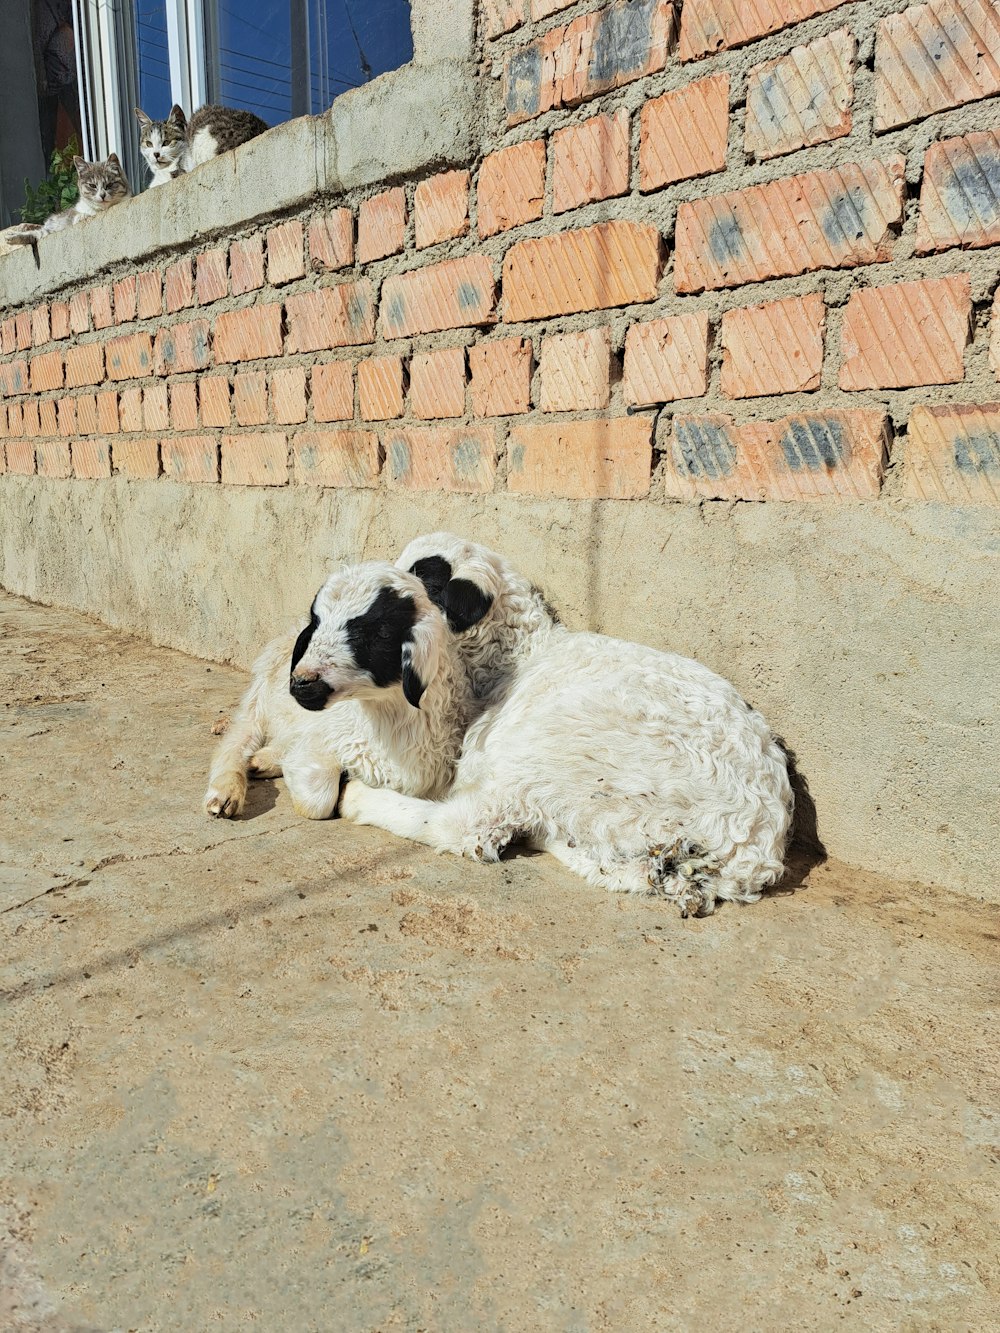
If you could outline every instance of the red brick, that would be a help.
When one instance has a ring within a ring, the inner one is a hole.
[[[6,405],[0,404],[0,440],[6,437],[7,433],[8,414]],[[5,457],[2,446],[0,446],[0,474],[5,470]]]
[[[28,362],[24,359],[0,365],[0,393],[10,396],[19,395],[28,391],[29,379],[29,373]]]
[[[465,349],[460,347],[416,354],[412,357],[410,365],[410,405],[412,414],[421,419],[463,416],[465,409],[466,379],[466,362]]]
[[[76,434],[76,401],[72,398],[60,398],[57,402],[57,407],[59,434],[64,437],[71,437]],[[9,420],[13,422],[13,405],[9,410]]]
[[[167,313],[173,313],[193,305],[194,299],[193,265],[191,257],[186,257],[169,266],[164,272],[164,289]]]
[[[62,388],[64,383],[63,368],[63,354],[57,351],[36,356],[31,360],[31,392],[40,392],[54,390]]]
[[[996,377],[1000,380],[1000,287],[995,293],[991,312],[989,355],[989,364]]]
[[[599,200],[626,194],[629,188],[630,159],[629,144],[629,112],[621,108],[612,114],[595,116],[580,124],[557,131],[552,138],[553,172],[553,212],[560,213]]]
[[[545,413],[607,408],[610,398],[610,331],[606,328],[592,328],[575,333],[548,336],[542,339],[540,355],[541,392],[540,405]]]
[[[9,316],[0,325],[0,353],[7,356],[16,350],[16,320],[14,316]]]
[[[619,0],[596,12],[583,15],[565,27],[558,27],[507,57],[504,70],[504,96],[508,122],[512,126],[559,106],[572,106],[664,68],[674,39],[675,13],[671,0]]]
[[[121,430],[127,432],[142,431],[142,390],[137,387],[131,387],[122,391],[119,396],[119,406]]]
[[[160,461],[159,442],[154,439],[124,439],[115,441],[113,448],[113,462],[115,471],[134,478],[155,479],[160,475]],[[174,441],[172,447],[176,448],[191,443],[188,441]],[[200,478],[184,477],[183,480],[195,480]]]
[[[1000,402],[980,405],[962,404],[916,407],[910,415],[902,470],[901,493],[905,496],[923,500],[937,500],[960,504],[1000,504]]]
[[[678,293],[727,287],[826,268],[843,268],[891,259],[894,229],[903,219],[904,159],[895,155],[884,162],[872,161],[804,174],[739,191],[679,204],[675,238],[675,282]]]
[[[285,433],[261,433],[263,434],[224,435],[222,441],[222,482],[228,484],[282,486],[288,484],[288,451]]]
[[[546,148],[544,140],[539,139],[502,149],[485,157],[479,173],[477,190],[478,228],[480,236],[486,237],[541,217],[544,205]]]
[[[380,454],[377,436],[371,432],[346,430],[316,432],[301,432],[292,439],[296,483],[330,487],[372,487],[377,485],[380,468]]]
[[[624,363],[624,393],[626,404],[642,406],[701,396],[706,393],[708,385],[708,350],[709,318],[706,312],[692,312],[687,314],[636,324],[630,327],[626,336]]]
[[[153,351],[150,336],[146,333],[136,333],[119,337],[108,342],[106,348],[107,379],[115,381],[124,379],[144,377],[152,373]]]
[[[230,246],[229,255],[230,276],[233,296],[241,295],[264,287],[264,265],[263,240],[261,236],[255,235],[241,241],[235,242]]]
[[[161,274],[156,270],[148,270],[138,274],[137,281],[137,311],[139,319],[154,318],[163,313],[163,286]]]
[[[282,424],[292,424],[304,422],[307,416],[306,397],[306,370],[302,367],[293,367],[276,370],[272,378],[271,387],[271,403],[275,421]]]
[[[259,305],[218,315],[214,324],[213,343],[216,361],[220,363],[245,361],[282,355],[282,305],[278,302]]]
[[[42,435],[49,436],[58,435],[57,406],[56,399],[41,400],[39,407],[40,421],[40,431]]]
[[[481,343],[469,349],[469,359],[471,375],[471,396],[474,413],[478,416],[506,416],[529,411],[532,368],[532,342],[522,338],[509,338],[501,340]]]
[[[375,294],[371,281],[365,279],[288,297],[286,304],[289,332],[288,353],[297,353],[370,343],[375,339]]]
[[[267,374],[261,373],[243,373],[236,375],[233,385],[233,408],[237,423],[242,426],[265,424],[268,420]]]
[[[797,46],[787,56],[753,67],[748,81],[745,144],[747,153],[762,160],[850,134],[852,122],[853,75],[857,44],[855,37],[847,28],[842,28],[807,45]]]
[[[160,384],[146,388],[143,393],[143,429],[148,432],[156,432],[168,430],[169,424],[168,393],[167,384]]]
[[[485,255],[476,254],[428,266],[413,272],[388,277],[383,284],[379,330],[383,337],[395,338],[460,327],[495,323],[496,289],[491,262]]]
[[[159,329],[156,335],[154,347],[154,368],[157,375],[191,372],[204,369],[212,363],[209,347],[210,326],[208,320],[194,320]]]
[[[964,378],[964,349],[970,340],[971,287],[969,274],[957,274],[950,277],[860,289],[852,293],[845,312],[842,329],[842,364],[838,382],[842,389],[894,388],[959,382]]]
[[[1000,243],[1000,132],[987,131],[932,144],[925,155],[916,243],[917,254],[958,246],[974,248]]]
[[[402,359],[397,356],[384,356],[361,361],[358,367],[358,385],[361,418],[367,421],[392,419],[402,416],[404,396],[404,372]]]
[[[98,343],[88,343],[69,348],[65,355],[65,383],[67,387],[75,387],[100,383],[104,378],[104,346]]]
[[[40,434],[39,407],[37,400],[26,400],[22,406],[23,435],[28,438],[35,438]]]
[[[353,370],[351,363],[343,360],[313,366],[311,373],[311,394],[314,417],[319,422],[350,420],[354,417]]]
[[[35,456],[37,452],[37,475],[55,479],[66,479],[72,476],[72,463],[69,443],[65,441],[44,441],[33,448],[29,445],[23,446],[26,452],[23,461],[25,466],[18,468],[12,467],[11,444],[7,446],[8,471],[22,471],[29,474],[35,470]],[[27,450],[31,450],[31,466],[27,466]]]
[[[80,334],[90,331],[90,316],[88,292],[80,291],[71,296],[69,302],[69,315],[70,329],[72,333]]]
[[[661,238],[656,228],[629,221],[616,221],[578,230],[569,230],[538,239],[518,242],[506,253],[503,272],[504,321],[510,323],[655,300],[662,268]]]
[[[32,442],[8,440],[6,447],[6,459],[7,471],[12,474],[31,475],[35,472],[36,457],[35,453],[36,447]],[[44,444],[37,447],[47,453],[51,450],[58,449],[59,445]],[[68,454],[68,446],[64,445],[62,446]]]
[[[825,305],[822,293],[812,293],[805,296],[785,299],[750,308],[730,310],[723,315],[721,329],[723,353],[721,387],[725,396],[739,398],[817,389],[821,382],[825,320]]]
[[[219,479],[219,446],[214,436],[204,435],[170,439],[165,439],[161,442],[162,464],[164,473],[176,481],[215,484]]]
[[[301,221],[293,220],[269,229],[266,234],[267,260],[267,276],[269,284],[278,285],[303,277],[305,273],[304,246],[304,230]]]
[[[71,453],[74,476],[85,479],[103,479],[111,477],[111,447],[106,441],[93,439],[76,440],[71,443]]]
[[[110,286],[103,285],[92,289],[89,294],[92,324],[94,328],[100,330],[109,327],[113,324],[112,292]]]
[[[354,264],[353,214],[350,208],[342,207],[333,210],[327,215],[315,219],[309,224],[308,243],[311,267],[317,271],[333,271]]]
[[[888,451],[889,433],[887,417],[877,409],[799,414],[771,422],[751,422],[737,427],[730,416],[716,414],[694,417],[675,416],[670,444],[664,455],[662,475],[667,499],[824,500],[834,497],[849,499],[870,499],[878,497]]]
[[[19,403],[14,404],[10,404],[7,410],[7,433],[9,437],[20,438],[23,434],[23,406]]]
[[[198,304],[203,305],[225,298],[228,294],[227,250],[221,249],[214,249],[198,255],[196,263],[196,285]]]
[[[50,319],[51,327],[51,336],[54,341],[67,338],[70,334],[69,303],[65,301],[52,302]]]
[[[640,164],[640,188],[648,192],[674,182],[723,170],[726,161],[729,107],[729,75],[722,73],[697,81],[646,103],[641,113]]]
[[[77,433],[81,435],[92,435],[97,433],[98,427],[96,398],[94,394],[85,394],[76,398],[77,426]]]
[[[418,183],[415,190],[414,211],[416,247],[419,249],[466,234],[469,229],[469,195],[470,173],[462,170],[441,173]]]
[[[578,420],[555,423],[519,423],[512,428],[507,441],[508,463],[507,487],[512,493],[585,499],[595,498],[634,499],[646,497],[651,485],[653,416],[638,415],[624,418]]]
[[[34,309],[32,313],[32,342],[35,347],[43,346],[50,341],[50,310],[48,304],[42,304]]]
[[[357,256],[359,263],[365,263],[401,252],[404,246],[406,223],[406,207],[405,192],[400,186],[383,192],[359,205]]]
[[[847,0],[685,0],[681,20],[681,31],[678,55],[681,61],[693,60],[710,53],[743,45],[767,34],[837,8]]]
[[[392,485],[410,489],[472,493],[493,491],[497,461],[493,427],[488,426],[444,426],[399,428],[384,435],[387,472]]]
[[[527,0],[483,0],[481,7],[487,38],[493,39],[521,25],[525,20],[527,12]],[[566,0],[566,3],[571,3],[575,0]]]
[[[97,394],[97,407],[98,429],[105,434],[116,434],[119,429],[118,396],[115,391],[105,391]]]
[[[32,346],[32,315],[30,310],[24,310],[17,313],[15,317],[15,341],[17,350],[29,350]]]
[[[876,33],[875,62],[875,132],[893,128],[943,110],[1000,92],[1000,10],[992,0],[933,0],[926,4],[911,6],[880,21]]]
[[[199,425],[197,384],[193,381],[189,381],[170,385],[170,424],[173,429],[182,431],[197,430]]]
[[[199,382],[199,402],[202,427],[224,427],[229,425],[231,420],[230,389],[228,377],[220,375],[203,376]]]
[[[131,274],[114,283],[113,295],[114,313],[114,318],[116,325],[129,322],[136,318],[137,304],[137,275]]]
[[[533,21],[538,21],[567,8],[577,0],[531,0],[530,13]]]

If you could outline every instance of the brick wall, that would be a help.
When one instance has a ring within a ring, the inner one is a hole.
[[[483,0],[481,8],[481,152],[464,166],[330,199],[213,237],[182,253],[152,254],[0,314],[0,471],[64,480],[165,477],[190,485],[399,488],[672,502],[711,499],[836,501],[894,496],[980,505],[1000,498],[1000,6],[983,0],[848,3],[838,0],[617,0]]]

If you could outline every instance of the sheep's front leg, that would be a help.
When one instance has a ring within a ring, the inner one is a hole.
[[[247,768],[250,758],[259,748],[263,739],[256,721],[254,705],[244,701],[223,737],[213,758],[207,791],[203,802],[206,813],[213,817],[234,818],[241,812],[247,793]]]
[[[344,788],[340,805],[340,816],[357,823],[374,826],[394,834],[429,846],[440,852],[447,851],[461,856],[462,838],[451,802],[438,802],[404,795],[388,789],[371,787],[358,780],[350,780]]]

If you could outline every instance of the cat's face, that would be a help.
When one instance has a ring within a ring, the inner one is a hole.
[[[101,211],[118,203],[131,194],[129,184],[117,155],[112,153],[106,161],[92,164],[78,157],[74,158],[81,200],[85,201],[95,211]]]
[[[174,105],[165,121],[154,121],[137,107],[135,113],[140,124],[140,146],[144,158],[153,173],[169,170],[179,162],[185,147],[186,118],[180,106]]]

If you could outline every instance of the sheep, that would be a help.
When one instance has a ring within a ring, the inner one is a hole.
[[[283,773],[296,812],[311,819],[327,819],[337,806],[342,770],[348,769],[372,785],[386,784],[407,795],[432,797],[442,794],[451,780],[463,736],[472,715],[472,698],[445,621],[418,578],[388,564],[372,563],[353,566],[331,576],[314,598],[308,623],[269,643],[254,666],[253,679],[214,757],[204,804],[208,815],[235,818],[244,806],[249,768],[266,777]]]
[[[752,903],[780,876],[793,805],[786,760],[763,718],[743,701],[731,684],[694,660],[595,633],[570,631],[558,624],[539,593],[498,554],[446,533],[413,542],[400,562],[426,577],[429,594],[450,619],[463,660],[485,708],[466,733],[451,789],[442,799],[423,799],[388,789],[376,790],[359,774],[351,774],[340,800],[341,816],[480,861],[496,861],[515,839],[552,854],[591,883],[614,891],[655,892],[676,903],[684,914],[710,915],[718,899]]]

